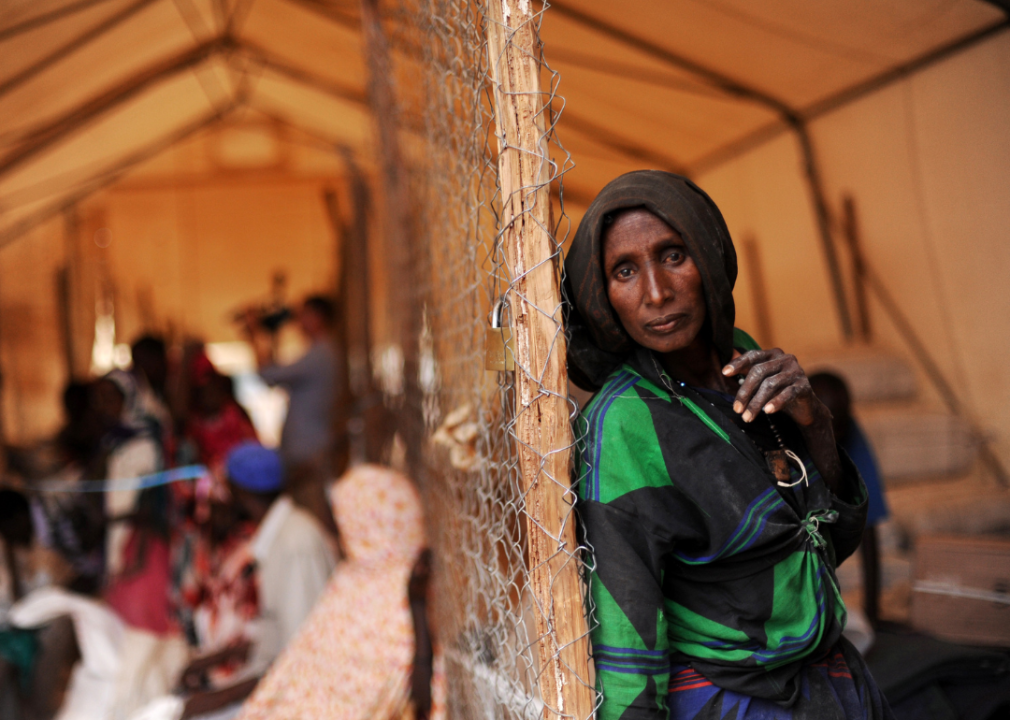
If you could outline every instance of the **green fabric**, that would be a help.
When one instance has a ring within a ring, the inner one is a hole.
[[[650,364],[632,361],[615,371],[578,418],[580,512],[596,565],[588,581],[595,623],[592,635],[598,685],[604,696],[600,718],[643,717],[665,708],[670,663],[688,662],[720,686],[772,700],[777,692],[785,692],[801,661],[832,646],[841,633],[845,612],[831,566],[835,548],[844,559],[857,547],[866,505],[848,506],[833,497],[803,448],[797,429],[778,423],[807,466],[810,486],[777,488],[763,456],[722,410],[688,386],[673,385],[677,398],[666,391],[660,378],[643,375]],[[863,498],[857,472],[845,466],[851,497]]]
[[[594,642],[601,646],[621,648],[624,641],[628,640],[632,643],[627,649],[614,653],[632,665],[642,651],[648,650],[631,623],[607,589],[602,584],[592,593],[597,613],[608,618],[607,627],[601,626],[594,635]],[[615,701],[608,704],[599,715],[601,720],[616,719],[619,715],[607,714],[607,709],[613,710],[631,704],[646,688],[649,675],[644,673],[614,673],[607,684],[608,696]],[[657,612],[657,633],[665,635],[666,629],[665,615],[661,612]],[[668,683],[668,672],[657,679]]]
[[[23,688],[27,688],[31,681],[35,660],[38,650],[37,631],[14,628],[0,629],[0,656],[13,665],[18,668],[20,680]]]
[[[757,341],[744,331],[738,328],[734,328],[733,335],[733,343],[735,348],[743,351],[760,350],[761,348]]]
[[[611,502],[626,493],[644,487],[660,487],[672,485],[671,481],[665,470],[665,464],[648,408],[640,400],[633,387],[629,387],[625,392],[610,396],[600,393],[603,401],[599,403],[594,400],[587,409],[587,422],[596,422],[602,419],[604,435],[623,437],[624,442],[609,448],[607,453],[600,458],[601,473],[612,479],[605,487],[601,502]],[[603,408],[609,405],[614,409],[602,417],[600,413],[593,411],[592,407]]]

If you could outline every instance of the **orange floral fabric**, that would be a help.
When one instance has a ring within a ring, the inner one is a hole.
[[[414,646],[414,632],[407,594],[408,580],[414,562],[425,545],[422,509],[415,487],[407,478],[387,468],[365,465],[353,468],[334,486],[333,505],[347,557],[335,571],[321,599],[290,646],[279,657],[243,709],[239,720],[301,720],[305,718],[325,718],[329,720],[389,720],[402,717],[407,711]]]

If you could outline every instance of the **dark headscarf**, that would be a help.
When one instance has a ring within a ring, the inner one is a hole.
[[[566,280],[569,373],[573,381],[582,388],[595,389],[601,386],[609,374],[637,346],[623,327],[609,300],[603,266],[604,216],[617,211],[643,207],[664,221],[682,237],[703,281],[708,323],[721,362],[727,362],[732,358],[735,309],[732,293],[737,275],[736,253],[725,222],[718,208],[708,195],[687,178],[667,172],[646,170],[627,173],[610,182],[592,202],[580,224],[565,262]]]

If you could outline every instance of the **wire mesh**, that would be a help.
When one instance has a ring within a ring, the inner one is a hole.
[[[513,190],[524,197],[503,196],[498,161],[504,146],[496,128],[494,67],[515,37],[514,28],[505,34],[505,47],[489,54],[487,34],[493,23],[483,3],[466,0],[403,0],[384,17],[396,54],[397,95],[406,155],[411,166],[415,243],[425,249],[416,260],[417,300],[423,307],[420,335],[420,376],[423,467],[416,469],[428,509],[431,544],[435,552],[434,621],[447,667],[447,711],[452,718],[522,718],[578,716],[558,696],[541,698],[541,687],[558,687],[558,678],[543,684],[544,674],[567,668],[561,681],[592,692],[585,628],[569,639],[554,610],[566,601],[581,609],[584,552],[573,543],[574,502],[567,464],[556,462],[575,446],[568,431],[549,450],[523,442],[518,431],[525,413],[536,413],[554,403],[566,421],[575,410],[565,391],[545,383],[546,362],[517,362],[515,372],[487,372],[484,363],[489,309],[501,299],[515,312],[538,312],[550,330],[542,343],[563,360],[564,339],[559,300],[550,306],[535,306],[523,289],[529,275],[545,267],[559,278],[561,245],[569,224],[559,203],[555,222],[543,189],[556,185],[572,160],[556,139],[555,122],[560,106],[557,74],[542,63],[542,111],[534,143],[536,182]],[[519,206],[545,232],[547,252],[531,267],[517,267],[515,249],[507,247],[506,234]],[[550,582],[560,573],[575,570],[575,588],[554,586],[553,598],[538,597],[530,578],[544,569]],[[561,497],[559,522],[544,524],[530,494],[554,490]],[[528,48],[540,58],[539,29],[542,12],[524,4],[536,41]],[[530,535],[538,535],[547,555],[534,553]],[[560,599],[559,591],[579,596]]]

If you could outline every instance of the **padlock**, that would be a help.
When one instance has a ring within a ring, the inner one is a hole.
[[[487,332],[486,346],[485,367],[487,371],[514,371],[515,367],[514,352],[514,344],[511,327],[503,321],[505,306],[502,300],[497,300],[490,314],[490,327]]]

